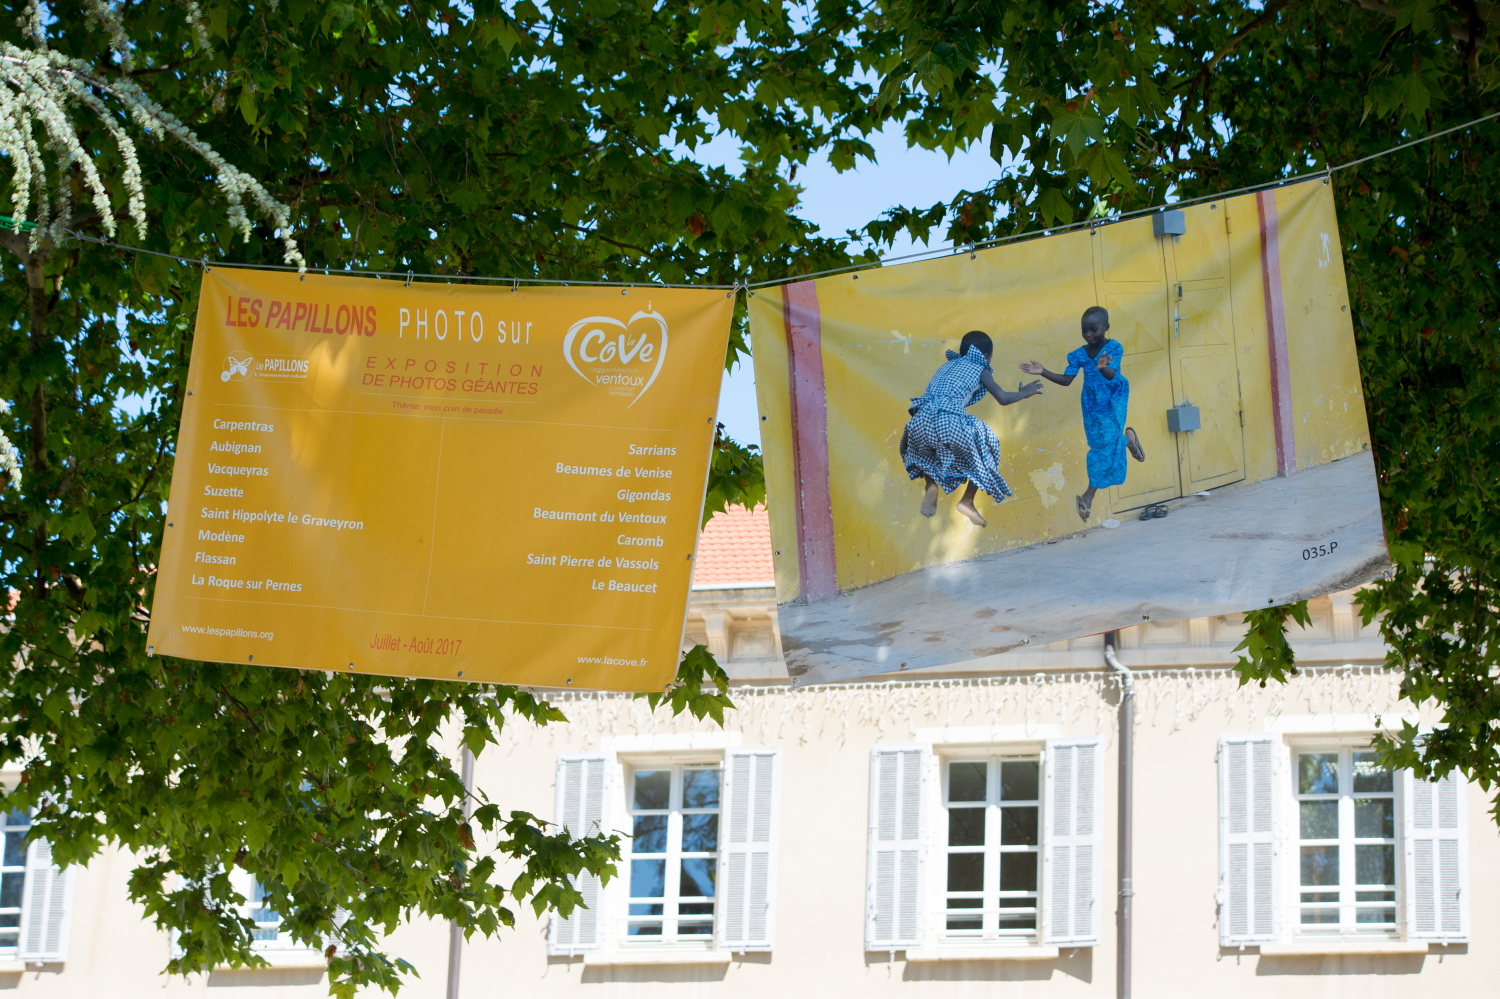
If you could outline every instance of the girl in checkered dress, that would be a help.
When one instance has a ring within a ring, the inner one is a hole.
[[[990,362],[993,351],[992,339],[982,331],[971,331],[962,338],[959,351],[946,351],[948,361],[937,370],[923,395],[913,399],[899,451],[911,480],[924,479],[926,488],[919,512],[925,517],[935,516],[940,491],[948,494],[966,481],[967,487],[955,510],[981,528],[988,524],[973,505],[977,491],[982,488],[999,503],[1014,494],[999,472],[1001,449],[996,433],[985,423],[965,411],[989,394],[1004,406],[1041,393],[1041,381],[1020,385],[1015,393],[1001,389],[994,380]]]

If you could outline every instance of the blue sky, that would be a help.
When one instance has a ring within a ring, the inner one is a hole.
[[[983,146],[955,154],[951,161],[942,153],[907,148],[899,125],[869,138],[877,153],[877,162],[839,175],[823,157],[811,161],[797,172],[796,181],[805,187],[800,216],[819,225],[823,236],[837,237],[868,222],[890,207],[901,205],[925,207],[951,198],[961,190],[977,190],[993,180],[998,168]],[[752,368],[743,364],[723,380],[718,417],[730,435],[741,442],[760,444],[759,425]],[[732,166],[736,149],[714,143],[700,147],[695,155],[702,160]],[[905,241],[894,246],[886,256],[898,256],[925,248]]]

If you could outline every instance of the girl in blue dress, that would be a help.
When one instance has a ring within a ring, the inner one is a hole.
[[[1145,461],[1144,452],[1134,429],[1126,425],[1130,384],[1120,371],[1123,349],[1120,343],[1107,337],[1110,325],[1107,310],[1093,305],[1082,314],[1081,327],[1084,344],[1067,355],[1067,366],[1063,374],[1053,373],[1034,360],[1018,366],[1023,372],[1041,376],[1061,386],[1070,386],[1080,369],[1085,375],[1081,396],[1082,416],[1089,449],[1087,457],[1088,488],[1075,498],[1077,513],[1084,522],[1089,520],[1096,491],[1126,482],[1126,453],[1138,461]]]
[[[1000,503],[1013,493],[999,472],[1000,444],[994,430],[965,410],[989,395],[1004,406],[1041,393],[1041,381],[1020,385],[1015,393],[1001,389],[994,380],[990,360],[994,349],[990,336],[980,331],[971,331],[962,338],[959,351],[946,350],[947,360],[932,377],[924,394],[911,400],[910,417],[900,443],[900,452],[910,480],[923,479],[926,487],[920,510],[924,518],[935,515],[940,492],[949,493],[967,481],[967,487],[955,510],[979,527],[988,526],[973,504],[980,487]]]

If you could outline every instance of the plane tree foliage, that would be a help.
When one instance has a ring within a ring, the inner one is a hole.
[[[863,17],[858,41],[866,71],[878,75],[877,117],[888,109],[913,146],[949,151],[985,142],[997,165],[995,182],[945,203],[897,207],[867,224],[861,235],[879,244],[903,232],[962,244],[1033,231],[1342,166],[1499,110],[1500,6],[1484,2],[1293,0],[1245,3],[1150,0],[1138,3],[891,0]],[[1500,780],[1500,686],[1495,675],[1500,638],[1500,353],[1494,348],[1500,319],[1500,244],[1494,164],[1500,159],[1500,121],[1492,121],[1332,173],[1393,574],[1360,591],[1359,606],[1366,623],[1377,620],[1406,700],[1439,705],[1443,718],[1428,736],[1408,727],[1382,744],[1391,763],[1431,775],[1459,770],[1490,791]],[[1296,671],[1286,627],[1306,620],[1306,603],[1252,611],[1239,669],[1245,681],[1283,680]]]
[[[0,573],[15,595],[0,641],[0,742],[22,775],[5,804],[33,809],[60,862],[84,862],[112,843],[133,850],[132,897],[180,943],[173,972],[255,962],[229,871],[253,873],[290,932],[327,949],[332,990],[398,986],[410,972],[381,934],[415,915],[456,920],[467,932],[496,933],[522,904],[567,911],[581,900],[566,879],[582,869],[610,872],[618,845],[607,836],[571,839],[545,820],[482,798],[466,818],[452,742],[483,751],[509,725],[562,724],[560,711],[527,690],[182,661],[145,655],[144,636],[197,296],[198,258],[275,265],[287,259],[286,228],[311,266],[439,274],[728,283],[802,274],[864,258],[902,233],[956,244],[1018,234],[1340,165],[1494,110],[1497,13],[1490,3],[1382,2],[1140,3],[817,0],[813,3],[393,2],[59,2],[0,19],[8,94],[25,93],[14,55],[45,50],[74,69],[97,103],[68,106],[76,149],[31,122],[52,197],[46,226],[29,230],[15,201],[0,279],[0,429],[17,448],[23,478],[0,494]],[[1444,724],[1423,744],[1409,731],[1389,743],[1393,760],[1435,774],[1456,767],[1490,787],[1496,778],[1495,581],[1497,569],[1496,244],[1490,174],[1500,130],[1489,124],[1333,175],[1395,574],[1363,592],[1362,612],[1379,621],[1409,699],[1441,703]],[[798,215],[797,168],[822,154],[843,169],[873,155],[870,131],[893,124],[924,149],[989,148],[996,181],[937,205],[895,207],[843,242],[822,239]],[[1253,612],[1242,674],[1275,681],[1296,670],[1284,629],[1305,607]],[[724,673],[695,649],[671,692],[652,692],[652,706],[722,718]],[[719,435],[707,506],[759,499],[765,488],[757,454]],[[270,198],[239,212],[206,148]],[[131,114],[132,86],[203,145]],[[744,150],[734,169],[703,165],[699,147],[716,136]],[[108,247],[111,232],[162,257]],[[726,365],[740,361],[745,343],[737,325]],[[4,153],[12,182],[23,158]]]
[[[772,165],[702,166],[690,153],[722,128],[764,147],[816,144],[816,129],[784,120],[780,88],[805,71],[828,94],[840,93],[854,55],[756,12],[708,25],[690,8],[590,2],[228,2],[114,4],[61,0],[0,15],[0,143],[11,199],[0,233],[0,429],[20,457],[15,484],[6,458],[0,502],[0,577],[13,596],[0,632],[0,752],[21,774],[3,807],[31,809],[59,864],[85,862],[110,845],[132,851],[131,897],[157,926],[175,933],[174,973],[257,963],[234,871],[252,874],[289,934],[325,950],[334,993],[375,985],[395,991],[414,971],[382,939],[404,919],[455,919],[468,933],[495,934],[525,905],[567,912],[582,900],[566,879],[584,869],[610,874],[619,840],[607,834],[573,839],[546,819],[465,794],[453,757],[460,741],[478,754],[509,726],[564,723],[563,714],[535,693],[511,687],[390,679],[148,657],[144,644],[200,278],[199,259],[358,268],[443,275],[725,283],[848,259],[791,212],[798,192]],[[701,648],[685,658],[680,683],[651,704],[719,719],[728,703],[723,672]],[[719,438],[711,503],[754,501],[764,492],[756,453]],[[113,238],[153,252],[127,253],[104,242]],[[726,364],[744,349],[738,328]]]

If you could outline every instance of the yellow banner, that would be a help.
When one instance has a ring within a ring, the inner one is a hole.
[[[1124,649],[1185,640],[1181,619],[1217,617],[1354,587],[1389,569],[1334,203],[1326,183],[1312,181],[974,252],[758,290],[749,302],[784,652],[795,682],[818,682],[986,659],[988,668],[1098,665],[1097,639],[1073,649],[1056,643],[1117,629]],[[1041,658],[991,656],[1053,645]]]
[[[447,285],[219,268],[204,275],[148,641],[153,653],[192,659],[544,686],[630,690],[660,689],[676,671],[733,301],[724,291]]]

